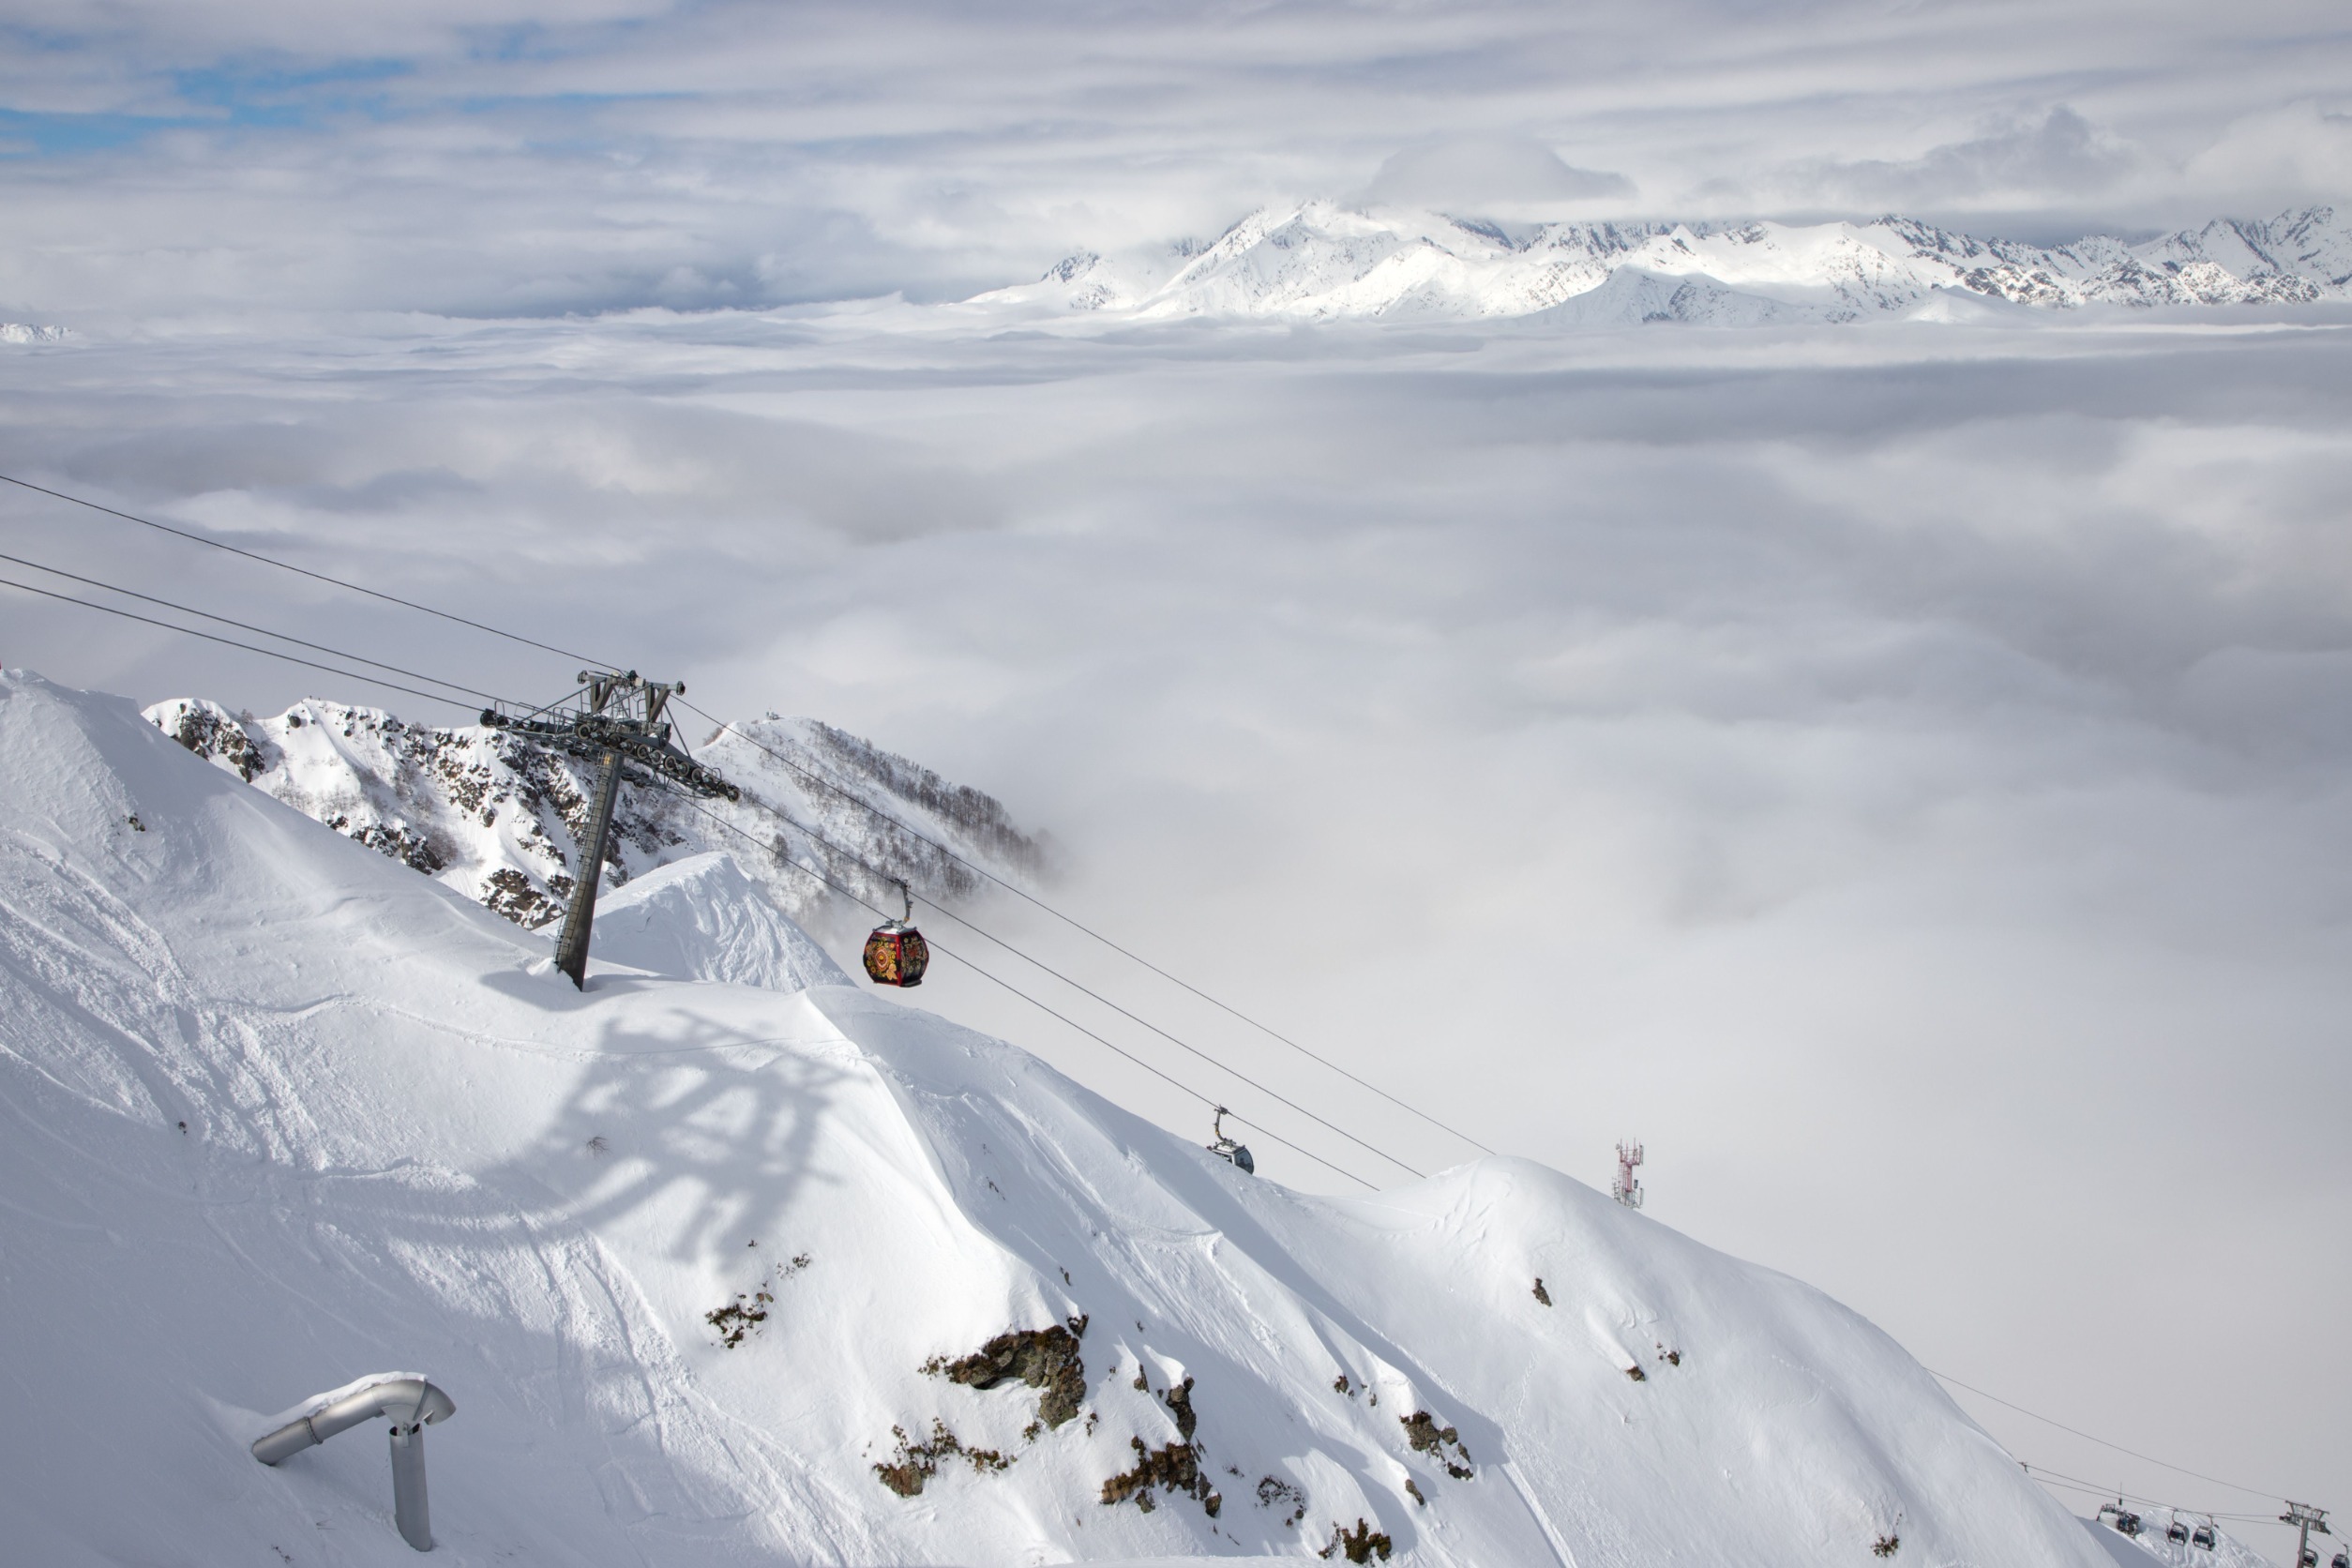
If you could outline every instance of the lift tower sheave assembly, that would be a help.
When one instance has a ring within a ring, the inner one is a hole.
[[[581,671],[580,690],[556,704],[517,715],[493,707],[481,712],[482,723],[548,748],[596,762],[597,770],[574,886],[556,944],[555,966],[583,989],[596,894],[608,848],[612,814],[624,765],[634,764],[701,796],[737,800],[741,791],[675,746],[664,710],[670,699],[686,691],[683,683],[648,682],[633,671],[622,673]]]
[[[2307,1504],[2287,1500],[2285,1504],[2287,1512],[2280,1516],[2280,1522],[2299,1528],[2299,1543],[2296,1559],[2297,1568],[2306,1568],[2317,1560],[2308,1545],[2313,1531],[2325,1535],[2329,1533],[2326,1511]]]

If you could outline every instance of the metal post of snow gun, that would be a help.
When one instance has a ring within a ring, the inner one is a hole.
[[[400,1378],[373,1383],[278,1428],[250,1444],[258,1461],[272,1466],[300,1451],[380,1415],[391,1419],[390,1448],[397,1527],[408,1544],[420,1552],[432,1550],[422,1438],[424,1426],[448,1418],[457,1409],[447,1395],[423,1379]]]

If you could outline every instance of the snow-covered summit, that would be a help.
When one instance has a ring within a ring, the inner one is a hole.
[[[589,765],[482,726],[435,727],[408,722],[383,710],[309,698],[273,718],[242,717],[205,699],[174,699],[146,708],[147,719],[197,755],[329,827],[442,882],[522,926],[536,928],[559,919],[574,887],[592,781]],[[770,716],[698,739],[697,755],[746,791],[745,802],[683,801],[634,769],[625,774],[601,885],[615,888],[662,865],[715,852],[727,852],[776,907],[808,921],[825,905],[824,878],[877,900],[897,896],[878,882],[877,870],[906,878],[917,895],[967,897],[978,890],[978,877],[937,845],[1008,877],[1033,876],[1046,852],[994,799],[821,721]]]
[[[673,978],[719,981],[792,993],[813,986],[848,986],[851,978],[807,933],[780,912],[729,852],[712,852],[666,865],[633,880],[598,902],[594,944],[597,959]]]
[[[584,993],[550,970],[547,941],[197,758],[125,702],[7,672],[0,683],[0,1190],[17,1420],[0,1429],[10,1547],[27,1561],[409,1562],[390,1522],[383,1447],[365,1428],[264,1470],[245,1448],[288,1401],[382,1365],[417,1367],[460,1406],[430,1437],[433,1529],[453,1563],[979,1563],[1276,1556],[1433,1565],[1895,1562],[2103,1568],[2106,1554],[1882,1332],[1802,1284],[1711,1250],[1530,1161],[1492,1157],[1361,1201],[1308,1198],[1232,1166],[1108,1104],[1017,1048],[818,972],[791,993],[595,963]],[[668,891],[719,873],[707,862],[640,890],[649,931]],[[716,929],[674,937],[690,969],[729,940]]]
[[[2352,297],[2352,212],[2318,205],[2262,221],[2218,220],[2136,245],[2094,235],[2059,248],[1978,238],[1892,215],[1866,224],[1557,222],[1518,228],[1425,210],[1354,206],[1321,199],[1256,211],[1205,247],[1190,240],[1117,259],[1081,251],[1050,267],[1038,281],[980,294],[970,304],[990,309],[1063,314],[1101,312],[1145,321],[1180,318],[1509,318],[1558,312],[1629,272],[1668,286],[1623,291],[1556,319],[1579,324],[1619,324],[1663,319],[1725,322],[1846,321],[1914,310],[1938,294],[1954,293],[2041,308],[2289,303]]]

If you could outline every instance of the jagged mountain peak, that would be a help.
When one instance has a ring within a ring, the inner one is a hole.
[[[559,920],[580,874],[577,845],[584,835],[591,781],[588,764],[479,725],[439,727],[408,722],[383,709],[309,697],[271,718],[234,714],[210,700],[183,698],[150,705],[144,716],[185,747],[325,825],[442,882],[529,929]],[[724,851],[781,911],[823,928],[854,929],[862,913],[824,888],[825,879],[892,909],[897,897],[883,878],[903,876],[918,897],[968,897],[981,889],[973,863],[1009,878],[1033,879],[1045,868],[1045,843],[1021,830],[996,799],[822,721],[768,714],[700,739],[695,754],[746,791],[744,802],[686,801],[633,769],[624,773],[602,884],[610,888],[688,857]]]
[[[1973,235],[1893,213],[1867,222],[1581,220],[1511,226],[1476,216],[1314,199],[1259,207],[1205,246],[1182,241],[1118,258],[1082,251],[1049,268],[1038,282],[986,293],[969,303],[999,310],[1123,319],[1261,318],[1302,320],[1537,317],[1598,290],[1621,269],[1696,283],[1696,299],[1717,301],[1696,315],[1660,314],[1645,295],[1638,309],[1604,309],[1606,297],[1552,319],[1609,325],[1651,320],[1847,322],[1914,312],[1939,295],[1968,295],[2040,308],[2306,303],[2352,296],[2352,227],[2329,204],[2291,210],[2266,220],[2218,219],[2141,243],[2096,234],[2058,247]],[[1718,302],[1727,292],[1759,303],[1726,311]]]

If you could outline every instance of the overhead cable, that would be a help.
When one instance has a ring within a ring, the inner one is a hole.
[[[1203,1105],[1215,1106],[1220,1103],[1067,1016],[969,958],[933,941],[927,942],[931,949],[952,958],[1021,1000],[1068,1026]],[[1376,1192],[1379,1185],[1247,1119],[1234,1114],[1232,1119],[1271,1140],[1332,1171]],[[888,919],[888,913],[816,868],[777,852],[777,858],[874,913]],[[772,854],[777,852],[754,835],[686,796],[677,796],[681,803]]]
[[[463,710],[471,705],[448,697],[333,666],[188,627],[0,577],[1,585],[175,632],[331,673],[362,683],[419,697]]]
[[[617,670],[619,666],[574,653],[457,614],[308,568],[187,530],[116,509],[72,494],[2,474],[0,481],[95,510],[128,521],[386,602],[590,665]]]
[[[2209,1475],[2124,1447],[2061,1423],[1930,1368],[1923,1368],[1938,1380],[2076,1437],[2143,1461],[2215,1485],[2258,1497],[2269,1498],[2279,1495],[2270,1489],[2252,1487]]]
[[[2043,1485],[2079,1491],[2182,1515],[2218,1521],[2226,1520],[2255,1523],[2269,1523],[2272,1516],[2263,1514],[2234,1513],[2185,1506],[2170,1500],[2136,1493],[2049,1470],[2045,1467],[2020,1461],[2021,1468]]]
[[[499,697],[428,674],[369,658],[265,627],[246,623],[1,551],[0,560],[223,625],[322,652],[381,670],[442,686],[453,691],[494,701],[505,701]]]
[[[1425,1173],[1339,1126],[1229,1064],[1212,1056],[993,934],[933,899],[925,899],[931,907],[992,943],[1196,1057],[1380,1158],[1418,1178]],[[886,874],[853,852],[831,840],[750,792],[745,792],[744,800],[880,877]]]
[[[1402,1109],[1487,1154],[1496,1153],[1491,1147],[1384,1090],[1125,947],[877,806],[848,786],[767,745],[754,735],[679,699],[679,705],[737,735],[803,776],[934,848],[973,872],[1145,969]]]

